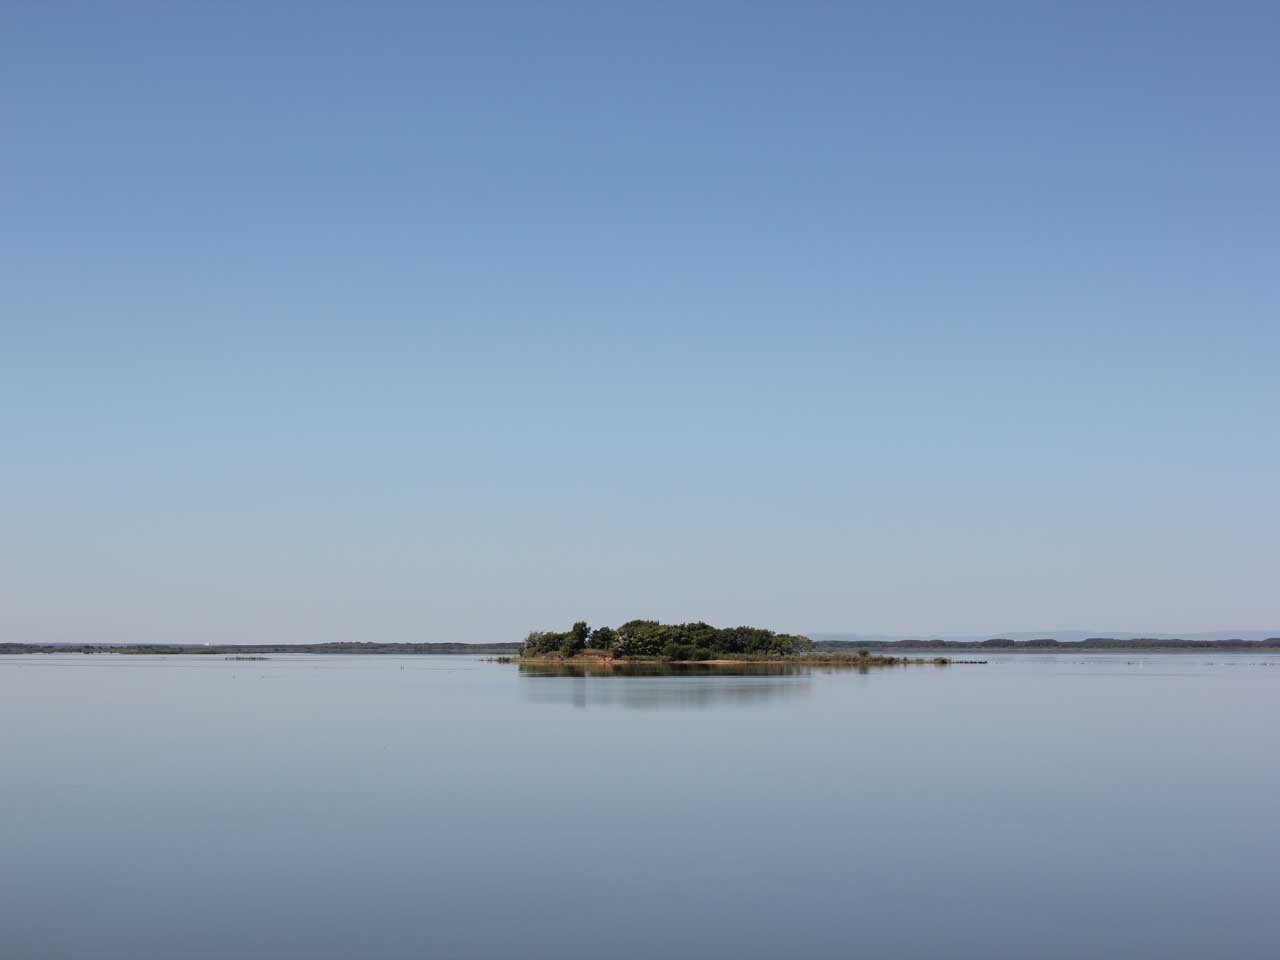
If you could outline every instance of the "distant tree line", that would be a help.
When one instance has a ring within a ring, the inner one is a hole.
[[[1202,649],[1235,650],[1280,649],[1280,637],[1257,640],[1228,639],[1224,640],[1193,640],[1148,638],[1122,639],[1098,637],[1077,641],[1061,642],[1052,638],[1019,641],[1003,638],[994,638],[983,641],[904,640],[900,641],[816,641],[812,649],[824,651],[840,651],[854,648],[883,650],[996,649],[1020,650],[1163,650]]]
[[[566,632],[538,631],[529,634],[521,649],[523,656],[542,656],[555,653],[573,657],[587,650],[607,651],[616,657],[659,657],[672,660],[703,660],[731,656],[783,656],[807,651],[812,643],[807,637],[778,633],[762,628],[745,626],[718,628],[703,622],[663,624],[653,620],[632,620],[616,628],[605,626],[591,629],[585,621],[578,621]]]
[[[516,652],[521,644],[511,642],[483,644],[472,644],[455,642],[421,643],[334,642],[307,644],[230,644],[209,645],[195,644],[38,644],[0,643],[0,654],[63,653],[177,655],[252,654],[380,654],[413,655],[478,654],[483,653],[508,654]]]

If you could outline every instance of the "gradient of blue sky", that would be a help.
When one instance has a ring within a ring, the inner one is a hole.
[[[580,617],[610,623],[636,616],[758,623],[788,630],[980,633],[1058,627],[1180,631],[1278,626],[1280,254],[1280,13],[1274,4],[972,4],[5,4],[0,19],[0,517],[0,638],[7,640],[507,640]]]

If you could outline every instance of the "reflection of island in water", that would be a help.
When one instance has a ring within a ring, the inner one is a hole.
[[[520,677],[540,681],[521,685],[528,700],[541,703],[572,704],[579,707],[598,706],[619,706],[632,709],[695,708],[730,705],[757,705],[765,701],[809,696],[811,677],[818,672],[832,672],[828,668],[783,664],[742,664],[711,666],[640,663],[597,669],[587,666],[540,662],[519,664]]]

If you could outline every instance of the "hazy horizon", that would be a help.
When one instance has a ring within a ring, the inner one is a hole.
[[[976,642],[999,638],[1021,641],[1044,639],[1055,639],[1063,643],[1079,642],[1092,638],[1123,640],[1133,639],[1207,641],[1235,640],[1258,641],[1280,637],[1280,630],[1217,630],[1196,632],[1180,631],[1118,631],[1066,629],[1058,630],[989,631],[969,634],[908,632],[902,633],[874,633],[850,631],[798,631],[816,641],[851,641],[890,642],[914,640],[932,640],[952,642]],[[421,637],[411,640],[386,641],[376,636],[358,633],[343,640],[325,641],[256,639],[242,638],[222,643],[249,645],[280,643],[293,643],[304,645],[316,642],[339,642],[456,643],[491,644],[520,642],[524,636],[481,640],[461,641],[446,637]],[[39,642],[74,645],[99,642],[108,645],[122,645],[130,643],[191,643],[179,637],[173,637],[166,641],[142,640],[73,640],[27,641],[16,639],[3,639],[0,643],[32,643]],[[607,625],[614,626],[622,620]]]
[[[0,640],[98,642],[507,641],[534,629],[644,617],[812,632],[997,635],[1053,623],[1199,632],[1280,624],[1278,442],[1280,133],[1270,120],[1280,79],[1274,6],[1167,3],[1154,12],[1089,5],[1017,12],[999,4],[882,7],[705,5],[693,10],[538,7],[152,6],[12,6],[0,44],[5,151],[0,158],[0,434],[3,438]]]

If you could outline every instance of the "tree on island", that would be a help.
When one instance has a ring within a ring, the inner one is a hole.
[[[603,626],[595,629],[591,634],[590,641],[590,648],[605,651],[611,650],[617,638],[616,632],[611,628],[607,626]]]
[[[573,656],[579,654],[585,647],[590,634],[588,624],[584,621],[577,621],[568,632],[564,634],[559,649],[564,656]]]

